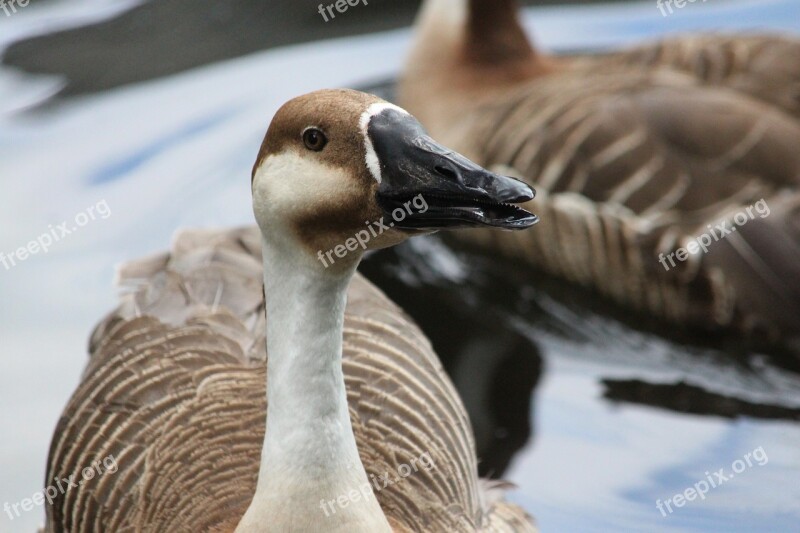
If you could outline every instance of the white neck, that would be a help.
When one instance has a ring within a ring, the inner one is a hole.
[[[347,289],[358,261],[344,271],[330,272],[285,240],[270,240],[265,237],[263,251],[267,320],[267,424],[256,493],[249,508],[238,527],[236,532],[290,532],[294,531],[391,532],[390,527],[372,492],[365,470],[360,460],[350,420],[341,360],[344,313]],[[357,499],[350,496],[354,490],[361,494]]]

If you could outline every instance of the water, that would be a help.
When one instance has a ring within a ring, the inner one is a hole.
[[[372,256],[361,268],[419,321],[437,347],[471,411],[486,474],[501,475],[519,485],[511,497],[535,514],[544,531],[800,531],[800,380],[769,357],[665,338],[600,306],[587,295],[432,237]],[[295,95],[324,86],[362,86],[397,75],[409,42],[409,31],[399,31],[277,49],[219,63],[177,75],[49,105],[28,113],[19,111],[50,96],[64,81],[0,68],[0,250],[7,254],[64,222],[76,229],[49,249],[0,272],[3,368],[0,372],[0,502],[15,503],[41,489],[51,431],[83,368],[89,331],[116,300],[111,284],[116,263],[165,248],[176,228],[184,226],[225,226],[251,223],[249,171],[270,117],[281,103]],[[800,33],[800,7],[794,0],[729,2],[708,0],[662,18],[654,3],[530,10],[525,19],[541,45],[550,49],[582,49],[611,46],[674,32],[699,29],[772,29]],[[109,17],[135,4],[98,0],[31,5],[13,17],[0,17],[0,47],[24,36]],[[720,470],[730,479],[663,517],[656,505]],[[0,531],[31,531],[44,520],[40,507],[12,521],[0,512]],[[103,201],[111,213],[78,227],[75,218]],[[749,454],[751,465],[730,477],[735,462]]]

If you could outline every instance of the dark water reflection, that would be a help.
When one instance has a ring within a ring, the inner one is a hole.
[[[679,413],[714,416],[731,419],[745,417],[768,420],[783,420],[800,421],[800,409],[777,405],[761,404],[707,391],[700,387],[694,386],[682,381],[672,384],[649,383],[642,380],[620,380],[606,379],[602,381],[605,388],[603,397],[614,402],[624,402],[667,409]]]
[[[769,420],[800,421],[800,377],[779,367],[785,355],[763,355],[747,351],[739,340],[695,334],[674,328],[659,328],[637,317],[620,318],[625,312],[598,301],[591,294],[530,271],[525,267],[455,245],[435,236],[418,240],[369,256],[360,269],[415,319],[429,338],[464,399],[475,427],[483,475],[502,476],[512,457],[532,438],[535,415],[535,389],[543,369],[542,351],[535,340],[539,337],[554,338],[568,344],[588,346],[598,366],[597,383],[603,386],[602,402],[645,405],[682,414],[703,415],[733,419],[744,417]],[[636,377],[623,379],[603,375],[602,362],[606,360],[613,365],[628,362],[627,370]],[[661,342],[653,330],[658,329],[676,349],[671,353],[647,353],[652,344]],[[674,378],[664,383],[666,372],[658,372],[658,367],[692,378],[693,383]],[[618,316],[601,317],[602,311]]]

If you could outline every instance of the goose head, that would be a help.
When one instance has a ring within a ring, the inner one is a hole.
[[[533,199],[534,191],[523,182],[490,172],[430,138],[417,120],[407,112],[374,96],[350,90],[323,90],[295,98],[280,108],[269,127],[253,171],[252,180],[254,212],[266,243],[276,246],[289,246],[303,251],[314,264],[329,251],[348,252],[332,256],[338,265],[357,262],[364,250],[380,248],[396,244],[413,235],[444,229],[487,226],[513,230],[527,228],[538,221],[536,216],[515,205]]]

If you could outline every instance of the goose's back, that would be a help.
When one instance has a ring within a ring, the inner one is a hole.
[[[603,60],[610,66],[627,66],[639,68],[668,68],[689,74],[706,84],[725,87],[771,104],[800,119],[800,40],[786,36],[763,34],[712,34],[681,35],[607,54],[605,58],[587,57],[588,65]]]
[[[221,232],[205,231],[184,232],[176,239],[171,253],[128,264],[121,269],[121,282],[130,289],[117,309],[98,326],[91,339],[89,363],[55,430],[47,467],[47,478],[81,478],[82,469],[111,456],[118,467],[59,494],[47,511],[47,531],[174,532],[233,531],[255,492],[266,414],[264,314],[259,239],[255,228]],[[362,461],[377,486],[376,497],[397,531],[533,531],[532,525],[523,511],[494,498],[478,483],[473,438],[465,410],[424,335],[405,314],[359,274],[350,286],[345,322],[343,358],[351,417]],[[383,488],[383,480],[387,472],[392,483]]]

